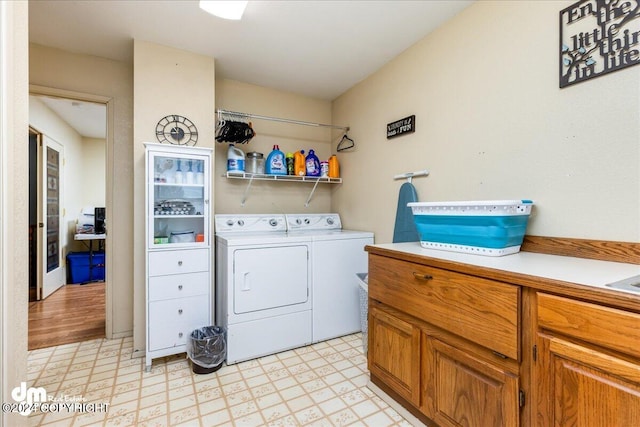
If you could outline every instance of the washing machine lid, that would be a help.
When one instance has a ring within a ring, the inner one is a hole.
[[[370,239],[373,243],[374,233],[372,232],[361,231],[353,230],[331,230],[327,231],[317,231],[311,234],[312,241],[344,240],[349,239]]]

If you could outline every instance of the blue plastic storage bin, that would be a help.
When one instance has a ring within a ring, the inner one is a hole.
[[[421,246],[427,248],[491,256],[500,256],[518,252],[523,241],[533,202],[529,200],[495,200],[493,201],[434,202],[423,202],[409,203],[420,238]]]
[[[104,281],[105,277],[105,256],[104,252],[94,252],[92,259],[93,268],[90,272],[89,264],[90,257],[89,252],[70,252],[67,256],[67,261],[69,272],[69,283],[74,284],[92,281]]]

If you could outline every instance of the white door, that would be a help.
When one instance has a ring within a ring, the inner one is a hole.
[[[65,283],[62,253],[63,243],[63,205],[63,147],[58,143],[47,136],[43,136],[41,175],[42,179],[41,184],[41,219],[39,223],[43,224],[42,231],[41,247],[42,251],[42,299],[46,298]]]
[[[308,252],[307,246],[301,245],[235,250],[234,255],[234,312],[238,314],[289,306],[306,303],[309,299]]]

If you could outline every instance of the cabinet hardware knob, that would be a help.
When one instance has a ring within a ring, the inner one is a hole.
[[[180,308],[178,311],[178,315],[179,313],[181,315],[183,312],[182,308],[181,310]]]
[[[183,333],[181,332],[178,334],[179,338],[182,338],[183,337]]]
[[[183,289],[183,285],[178,285],[178,289],[181,290]]]
[[[416,279],[421,280],[430,280],[434,277],[428,274],[427,274],[415,272],[413,272],[413,275]]]
[[[183,262],[184,261],[178,261],[178,265],[181,266],[182,266]]]

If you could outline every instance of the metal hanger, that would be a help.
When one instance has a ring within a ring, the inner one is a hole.
[[[337,146],[337,150],[338,152],[346,150],[354,147],[355,143],[353,139],[352,139],[345,133],[340,141]]]

